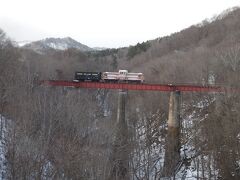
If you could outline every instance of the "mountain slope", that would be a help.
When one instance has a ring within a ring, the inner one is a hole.
[[[66,38],[48,38],[41,40],[32,42],[27,44],[23,46],[25,48],[32,49],[38,52],[40,51],[41,52],[48,49],[65,50],[70,48],[74,48],[78,49],[82,51],[89,51],[93,50],[93,49],[83,44],[82,44],[75,40],[69,37],[64,37]]]

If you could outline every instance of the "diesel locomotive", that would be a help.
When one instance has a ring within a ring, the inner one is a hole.
[[[87,82],[85,81],[92,82],[118,82],[131,83],[135,82],[136,83],[143,83],[144,79],[144,77],[143,73],[131,73],[126,70],[119,70],[119,72],[75,72],[75,76],[73,81],[78,82]]]

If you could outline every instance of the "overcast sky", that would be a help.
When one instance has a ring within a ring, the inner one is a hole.
[[[240,0],[0,0],[0,26],[12,39],[17,41],[30,40],[37,40],[49,37],[71,37],[82,43],[92,47],[120,47],[132,45],[137,43],[171,34],[198,23],[207,18],[210,18],[231,7],[240,6]]]

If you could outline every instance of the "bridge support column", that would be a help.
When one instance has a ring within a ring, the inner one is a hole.
[[[115,128],[115,132],[113,146],[112,153],[110,159],[111,170],[109,180],[128,180],[129,178],[128,167],[129,155],[128,136],[128,130],[127,123],[125,119],[125,110],[127,94],[127,90],[119,90],[118,100],[117,121]]]
[[[170,93],[169,106],[168,125],[168,132],[166,140],[165,153],[163,172],[164,176],[174,176],[175,172],[176,172],[178,163],[180,159],[180,91],[174,91]]]

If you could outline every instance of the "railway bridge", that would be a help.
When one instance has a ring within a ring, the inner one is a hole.
[[[209,92],[224,93],[229,92],[233,93],[236,92],[240,92],[240,89],[235,88],[231,88],[224,86],[217,86],[185,85],[163,84],[148,84],[144,83],[140,84],[113,83],[93,82],[83,82],[61,81],[54,81],[51,80],[47,81],[41,81],[41,84],[49,86],[58,86],[69,87],[86,88],[109,89],[114,89],[118,90],[118,105],[116,125],[115,140],[112,150],[112,166],[111,173],[109,179],[122,180],[128,179],[128,158],[129,154],[127,148],[128,141],[127,134],[127,124],[125,118],[125,107],[127,99],[126,96],[128,90],[151,91],[170,91],[169,103],[168,122],[167,120],[168,130],[167,139],[166,143],[166,147],[163,170],[163,175],[167,177],[173,174],[178,163],[180,159],[180,104],[180,100],[181,92],[187,92],[185,91],[196,92]]]

